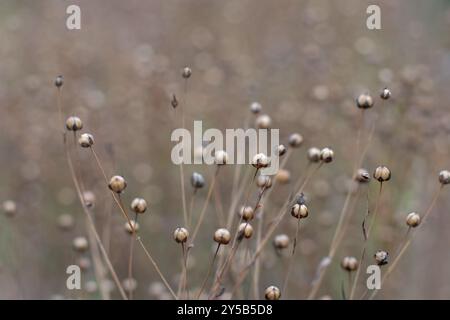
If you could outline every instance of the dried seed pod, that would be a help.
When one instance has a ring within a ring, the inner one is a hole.
[[[273,243],[274,247],[277,249],[284,249],[288,247],[289,245],[289,237],[285,234],[280,234],[276,236],[275,237]]]
[[[231,239],[231,235],[229,231],[227,229],[223,228],[220,228],[216,230],[214,234],[214,241],[222,245],[225,245],[229,243]]]
[[[255,114],[257,114],[261,112],[262,108],[261,104],[257,102],[252,102],[254,103],[251,103],[250,107],[250,111]]]
[[[249,223],[246,222],[242,223],[241,223],[238,229],[238,231],[239,235],[244,237],[248,239],[249,237],[250,239],[253,234],[253,228]]]
[[[92,135],[88,133],[85,133],[81,135],[78,141],[81,147],[85,148],[89,148],[90,147],[94,144],[94,140],[93,135]]]
[[[253,219],[254,217],[254,211],[252,207],[250,206],[242,206],[240,210],[239,211],[239,216],[245,221],[249,221]]]
[[[320,152],[320,160],[324,162],[325,163],[329,163],[333,161],[334,157],[334,152],[332,149],[325,147],[327,148],[323,148]]]
[[[439,182],[443,185],[450,184],[450,172],[446,170],[441,170],[439,174]]]
[[[64,82],[63,79],[63,76],[62,75],[58,75],[55,79],[54,83],[57,88],[63,87],[62,86]]]
[[[284,169],[280,169],[275,176],[275,180],[279,183],[282,184],[286,184],[290,182],[290,173],[289,171]]]
[[[191,178],[191,184],[193,188],[198,189],[203,188],[205,184],[205,181],[203,177],[200,173],[194,172],[193,171]]]
[[[255,126],[260,129],[266,129],[270,128],[272,120],[271,119],[269,115],[265,114],[258,116],[255,121]]]
[[[365,169],[361,168],[359,169],[358,169],[356,173],[355,180],[360,183],[366,183],[370,181],[370,173]]]
[[[385,166],[378,166],[375,170],[373,174],[373,177],[380,182],[384,182],[390,180],[391,176],[391,173],[389,169]]]
[[[275,286],[270,286],[266,288],[265,293],[265,299],[268,300],[279,300],[281,296],[281,292],[279,288]]]
[[[128,292],[135,291],[137,288],[137,280],[133,278],[127,278],[122,281],[123,289]]]
[[[264,175],[260,175],[257,177],[256,184],[258,187],[267,189],[271,187],[272,185],[272,179],[270,176]]]
[[[406,218],[406,224],[410,227],[414,228],[420,225],[421,219],[420,215],[414,212],[410,213],[409,213]]]
[[[380,94],[380,97],[385,100],[389,99],[391,96],[391,92],[388,88],[384,88]]]
[[[263,153],[259,153],[255,155],[252,160],[252,166],[258,169],[267,167],[269,165],[269,161],[268,157],[264,154]]]
[[[89,208],[91,208],[95,206],[95,203],[96,199],[95,194],[91,191],[87,190],[83,192],[83,198],[85,205]]]
[[[113,191],[113,192],[120,193],[124,191],[127,186],[127,184],[124,178],[121,176],[120,176],[117,175],[112,177],[109,183],[109,189]]]
[[[361,94],[356,100],[357,107],[361,109],[368,109],[373,107],[374,103],[374,102],[371,96],[367,94]]]
[[[300,204],[296,203],[291,209],[291,215],[294,217],[298,219],[300,219],[308,217],[308,213],[309,214],[307,206],[303,204]]]
[[[5,215],[9,217],[13,217],[16,213],[17,211],[17,207],[15,202],[11,200],[8,200],[4,201],[2,206],[4,211]]]
[[[70,131],[77,131],[82,129],[83,125],[83,124],[80,118],[75,116],[70,116],[66,121],[66,128]]]
[[[179,104],[175,94],[172,95],[171,106],[175,109],[178,105]]]
[[[174,239],[177,243],[184,243],[187,241],[189,234],[188,230],[185,228],[180,227],[176,228],[173,235]]]
[[[65,231],[70,229],[73,228],[74,224],[74,219],[72,215],[68,214],[61,214],[58,218],[58,225],[60,228],[61,229]]]
[[[131,203],[131,208],[134,212],[138,214],[142,214],[146,211],[147,207],[147,203],[145,199],[141,198],[135,198]]]
[[[314,162],[315,163],[320,161],[320,158],[321,150],[317,148],[313,147],[311,148],[309,148],[307,152],[307,157],[310,162]]]
[[[282,144],[281,144],[277,146],[275,152],[276,150],[276,154],[280,157],[283,156],[286,152],[287,151],[286,147]]]
[[[378,250],[374,255],[375,260],[378,266],[386,265],[388,263],[388,259],[389,255],[388,252],[382,250]]]
[[[88,242],[86,238],[84,237],[77,237],[73,239],[73,247],[75,251],[82,252],[86,251],[88,248]]]
[[[182,77],[186,79],[190,78],[192,74],[192,70],[188,67],[184,67],[186,68],[183,68],[182,75]]]
[[[297,133],[294,133],[290,135],[288,139],[289,146],[290,146],[293,148],[297,148],[301,146],[303,142],[303,136]]]
[[[224,165],[228,163],[228,154],[226,151],[222,150],[219,150],[215,152],[215,161],[216,165]]]
[[[357,270],[358,266],[358,262],[356,258],[354,257],[344,257],[342,261],[341,262],[341,267],[345,270],[350,272],[353,271]]]
[[[139,227],[139,223],[133,220],[128,221],[124,223],[125,230],[127,233],[132,234],[135,232],[138,232],[140,225]]]

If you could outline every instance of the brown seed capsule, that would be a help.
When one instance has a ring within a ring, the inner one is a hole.
[[[258,187],[267,189],[271,187],[272,185],[272,180],[270,176],[264,175],[259,175],[256,181],[256,184]]]
[[[374,106],[374,102],[371,96],[367,94],[361,94],[356,100],[357,107],[361,109],[368,109]]]
[[[384,88],[381,93],[380,96],[382,99],[386,100],[390,98],[391,96],[391,92],[388,88]]]
[[[420,225],[421,220],[420,215],[414,212],[410,213],[409,213],[406,218],[406,224],[410,227],[414,228]]]
[[[61,214],[58,218],[58,225],[61,229],[65,231],[70,229],[73,228],[74,224],[74,219],[72,215],[68,214]]]
[[[310,162],[314,162],[315,163],[320,161],[320,158],[321,150],[317,148],[313,147],[311,148],[309,148],[307,152],[307,157]]]
[[[215,161],[216,165],[223,165],[227,164],[228,160],[228,155],[226,151],[222,150],[219,150],[215,152]]]
[[[303,142],[303,136],[297,133],[294,133],[289,136],[288,141],[289,145],[293,148],[297,148],[301,146]]]
[[[131,208],[135,213],[142,214],[146,211],[147,207],[147,203],[144,199],[140,198],[135,198],[131,203]]]
[[[439,174],[439,182],[443,185],[450,184],[450,172],[446,170],[442,170]]]
[[[214,234],[214,241],[222,245],[225,245],[229,243],[231,239],[231,235],[229,231],[228,230],[224,228],[219,228],[221,229],[217,229]]]
[[[245,221],[249,221],[253,219],[254,217],[254,211],[252,207],[250,206],[244,206],[240,208],[239,212],[239,216]]]
[[[284,249],[288,247],[289,245],[289,237],[285,234],[282,234],[275,236],[273,243],[275,248],[278,249]]]
[[[17,207],[15,202],[11,200],[6,200],[5,202],[4,200],[2,207],[3,205],[3,211],[4,211],[6,216],[11,217],[12,217],[16,214],[17,210]]]
[[[246,238],[250,238],[253,234],[253,228],[249,223],[245,222],[243,223],[241,223],[238,229],[238,233],[242,236]]]
[[[254,103],[251,103],[250,107],[250,111],[255,114],[257,114],[261,112],[262,108],[261,104],[257,102],[252,102]]]
[[[384,182],[390,180],[391,176],[391,173],[389,169],[385,166],[380,166],[376,168],[373,174],[373,177],[380,182]]]
[[[284,169],[280,169],[275,176],[275,180],[279,183],[282,184],[286,184],[290,182],[290,173],[289,171]]]
[[[344,257],[342,261],[341,262],[341,267],[345,270],[350,272],[353,271],[357,270],[358,266],[358,262],[356,258],[354,257]]]
[[[266,129],[270,128],[272,120],[271,119],[267,114],[263,114],[263,115],[258,116],[255,121],[255,126],[260,129]]]
[[[73,239],[73,246],[74,250],[81,252],[83,252],[87,250],[88,248],[88,242],[86,238],[84,237],[77,237]]]
[[[298,219],[300,219],[308,217],[308,213],[309,214],[307,206],[303,204],[300,204],[296,203],[291,209],[291,215],[294,217]]]
[[[279,300],[281,296],[281,293],[279,288],[275,286],[270,286],[266,288],[265,293],[265,299],[268,300]]]
[[[88,190],[83,192],[83,198],[85,205],[89,208],[91,208],[95,206],[95,203],[96,199],[95,194],[91,191]]]
[[[66,121],[66,128],[70,131],[77,131],[82,129],[83,125],[83,124],[80,118],[75,116],[70,116]]]
[[[128,221],[124,223],[125,230],[127,233],[132,234],[135,232],[138,232],[140,225],[139,227],[139,223],[133,220]]]
[[[81,135],[78,141],[81,147],[86,148],[90,147],[94,144],[94,140],[93,135],[92,135],[88,133],[85,133]]]
[[[174,109],[178,106],[178,101],[175,94],[173,94],[172,97],[171,104]]]
[[[195,189],[199,189],[204,187],[205,183],[205,181],[203,177],[200,173],[194,172],[193,173],[191,177],[191,184]]]
[[[177,228],[176,228],[173,235],[174,239],[177,243],[184,243],[187,241],[189,234],[188,230],[184,228],[180,227],[179,227]]]
[[[57,88],[63,87],[62,86],[64,82],[63,79],[63,76],[62,75],[58,75],[55,79],[54,83]]]
[[[282,145],[278,145],[276,149],[276,153],[279,157],[283,156],[286,152],[287,150],[285,146],[281,144]]]
[[[323,148],[320,153],[320,160],[321,160],[325,163],[329,163],[333,161],[334,156],[334,152],[332,149],[328,148]]]
[[[127,186],[127,184],[124,178],[121,176],[120,176],[117,175],[112,177],[109,183],[109,189],[113,191],[113,192],[120,193],[124,191],[124,190]]]
[[[359,170],[358,168],[355,178],[355,180],[360,183],[365,183],[369,182],[371,177],[370,176],[369,172],[365,169],[361,168]]]
[[[192,73],[192,71],[189,67],[185,67],[184,69],[183,67],[183,71],[182,74],[183,78],[187,79],[191,77]]]
[[[263,153],[259,153],[254,156],[252,160],[252,166],[258,169],[267,167],[269,165],[269,161],[268,157],[264,154]]]
[[[388,259],[389,255],[388,252],[381,250],[380,250],[375,253],[374,257],[377,264],[378,265],[380,266],[385,265],[388,263]]]

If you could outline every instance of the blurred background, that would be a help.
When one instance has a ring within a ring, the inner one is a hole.
[[[72,182],[64,154],[54,81],[57,74],[65,76],[61,98],[64,116],[77,115],[83,120],[83,132],[91,132],[108,175],[122,174],[129,183],[123,198],[127,206],[137,196],[145,198],[150,208],[140,219],[140,235],[175,288],[181,269],[181,247],[172,240],[173,229],[183,224],[179,170],[171,161],[171,131],[180,125],[180,108],[185,99],[182,67],[189,66],[193,73],[187,84],[186,127],[192,126],[193,120],[202,120],[204,128],[241,128],[250,115],[249,104],[257,100],[272,119],[272,127],[280,129],[282,143],[294,131],[304,136],[304,145],[293,152],[286,166],[293,182],[306,170],[306,148],[332,146],[336,160],[320,169],[306,189],[310,216],[302,224],[297,253],[289,284],[289,299],[305,299],[319,261],[327,254],[352,175],[358,127],[362,126],[366,138],[373,122],[377,125],[363,165],[369,172],[382,163],[392,170],[392,179],[385,184],[376,229],[368,247],[368,261],[378,248],[393,253],[406,230],[405,217],[410,211],[425,212],[438,185],[438,171],[450,168],[450,113],[448,84],[450,79],[450,1],[264,0],[192,0],[110,1],[4,0],[0,4],[0,164],[0,198],[5,210],[0,216],[0,299],[100,298],[89,252],[79,253],[71,248],[74,237],[87,236],[85,218]],[[419,229],[410,248],[377,297],[383,299],[450,299],[449,190],[445,189],[427,223]],[[130,235],[124,231],[124,222],[88,150],[79,149],[78,169],[85,185],[95,196],[94,219],[121,280],[127,278]],[[199,287],[214,253],[213,232],[220,224],[216,216],[229,211],[234,166],[227,166],[221,173],[189,264],[189,284]],[[369,204],[372,208],[379,188],[374,181],[360,194],[343,244],[327,273],[318,295],[341,299],[341,285],[348,277],[338,264],[343,255],[359,256],[362,246],[361,223]],[[135,297],[142,299],[166,299],[170,298],[140,247],[136,247],[134,261]],[[288,254],[278,255],[269,244],[262,257],[260,287],[283,284]],[[82,291],[66,290],[67,265],[83,264]],[[266,211],[274,215],[290,193],[291,184],[279,185],[273,191]],[[66,29],[66,7],[72,3],[81,6],[81,30]],[[375,106],[366,113],[363,125],[354,99],[363,91],[374,95]],[[381,30],[366,29],[366,7],[372,3],[381,7]],[[204,174],[208,187],[214,170],[203,165],[189,165],[184,167],[188,201],[193,193],[188,180],[193,170]],[[293,235],[297,224],[288,214],[275,233]],[[197,193],[194,217],[206,198],[206,187]],[[383,102],[378,95],[385,86],[392,90],[392,98]],[[181,106],[174,110],[171,106],[172,94],[176,94]],[[245,245],[252,251],[255,245],[253,237]],[[111,290],[112,298],[120,298],[116,288]],[[248,165],[242,172],[253,172]]]

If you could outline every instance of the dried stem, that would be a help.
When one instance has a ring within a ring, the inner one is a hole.
[[[219,251],[221,245],[220,242],[217,246],[215,253],[209,266],[206,277],[205,278],[199,291],[196,296],[196,300],[200,299],[201,295],[203,292],[206,286],[207,282],[209,278],[213,267]]]

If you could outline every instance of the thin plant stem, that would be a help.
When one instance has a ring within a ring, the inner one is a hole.
[[[202,283],[202,285],[199,291],[196,296],[196,300],[200,299],[201,295],[203,292],[206,286],[207,282],[209,278],[213,267],[219,251],[219,250],[221,246],[220,242],[217,246],[215,253],[209,266],[206,277],[205,278]]]
[[[133,237],[130,237],[129,259],[128,266],[128,278],[131,279],[133,278],[133,259],[134,245],[134,241]],[[133,296],[133,291],[130,285],[129,296],[129,300],[132,300]],[[135,217],[135,226],[137,225],[138,215],[136,212]]]
[[[297,218],[297,223],[295,235],[293,242],[293,246],[291,255],[289,261],[282,289],[283,295],[287,296],[287,291],[289,279],[294,261],[295,253],[296,253],[296,249],[300,227],[300,218]]]

